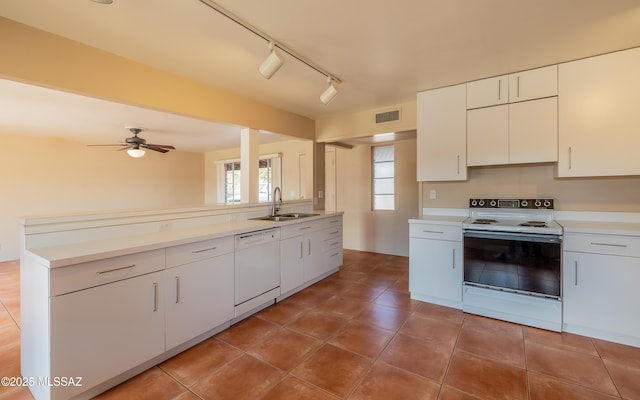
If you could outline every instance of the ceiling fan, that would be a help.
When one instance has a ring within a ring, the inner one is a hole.
[[[138,136],[139,133],[143,131],[141,128],[133,127],[127,127],[133,136],[125,139],[125,143],[115,144],[106,144],[88,145],[91,146],[122,146],[122,150],[126,149],[128,154],[136,159],[145,155],[145,149],[147,149],[163,153],[167,152],[171,149],[176,150],[174,146],[169,145],[151,144],[147,143],[145,139]]]

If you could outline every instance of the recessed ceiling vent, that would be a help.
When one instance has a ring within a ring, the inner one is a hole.
[[[391,110],[393,111],[389,111],[375,114],[375,116],[376,124],[392,122],[399,121],[400,119],[400,110]]]

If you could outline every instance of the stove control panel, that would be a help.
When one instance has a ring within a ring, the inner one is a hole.
[[[554,199],[469,199],[469,208],[492,208],[515,209],[554,209]]]

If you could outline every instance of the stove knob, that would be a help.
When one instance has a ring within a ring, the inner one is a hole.
[[[490,206],[493,207],[495,207],[497,203],[495,200],[491,200],[490,202]]]
[[[480,207],[484,207],[485,203],[484,200],[479,200],[478,204],[479,204]]]
[[[520,203],[520,208],[526,208],[528,205],[528,201],[524,200],[523,199]]]
[[[548,208],[549,207],[551,206],[551,202],[549,200],[545,200],[544,203],[544,207]]]
[[[471,206],[474,207],[476,207],[478,205],[478,201],[474,199],[471,202]]]
[[[539,207],[543,204],[542,203],[540,200],[536,200],[534,204],[536,208],[537,207]]]

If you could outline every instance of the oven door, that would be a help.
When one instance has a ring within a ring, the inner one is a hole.
[[[464,284],[512,292],[559,299],[561,298],[561,250],[562,237],[555,235],[532,234],[465,230],[464,235]]]

